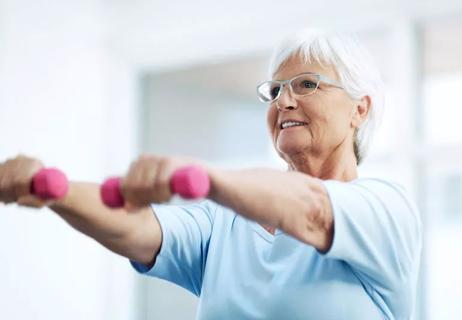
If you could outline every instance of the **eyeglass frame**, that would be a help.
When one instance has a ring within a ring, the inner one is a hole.
[[[260,101],[264,103],[273,103],[279,99],[284,89],[284,87],[287,83],[289,86],[289,88],[292,93],[297,96],[306,96],[314,94],[317,90],[321,81],[327,84],[340,89],[345,89],[340,83],[325,76],[317,73],[309,72],[305,72],[297,75],[287,80],[271,80],[265,81],[259,84],[256,89],[257,91],[257,95]],[[293,88],[291,82],[302,75],[313,75],[317,77],[316,87],[313,92],[301,95],[294,93]],[[277,97],[269,101],[263,101],[260,96],[259,92],[259,88],[266,83],[279,83],[281,87],[277,95]]]

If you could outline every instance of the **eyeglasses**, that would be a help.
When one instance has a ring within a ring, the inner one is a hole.
[[[321,81],[332,86],[342,89],[345,88],[337,82],[319,74],[313,73],[302,73],[288,80],[275,80],[263,82],[257,86],[257,94],[260,101],[267,103],[271,103],[278,100],[283,90],[284,85],[287,84],[294,95],[299,96],[307,96],[315,93]]]

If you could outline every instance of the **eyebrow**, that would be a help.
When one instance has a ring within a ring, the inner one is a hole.
[[[316,74],[323,75],[317,72],[307,71],[306,72],[302,72],[285,79],[272,79],[272,81],[284,81],[288,79],[291,79],[302,74]]]

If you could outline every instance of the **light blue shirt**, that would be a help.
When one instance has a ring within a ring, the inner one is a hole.
[[[150,270],[138,263],[131,262],[137,271],[175,283],[200,297],[197,319],[312,319],[316,320],[339,319],[409,319],[413,311],[420,258],[422,237],[421,223],[417,210],[402,188],[386,181],[375,179],[358,179],[352,182],[323,181],[333,206],[334,222],[334,237],[332,246],[326,255],[278,230],[274,236],[255,222],[248,220],[229,209],[210,201],[184,206],[154,205],[153,209],[160,223],[163,234],[163,242],[155,264]]]

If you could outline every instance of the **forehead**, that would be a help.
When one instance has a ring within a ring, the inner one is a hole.
[[[328,77],[332,79],[338,80],[338,77],[333,66],[331,65],[322,65],[315,61],[307,62],[309,61],[304,61],[303,57],[296,55],[291,57],[282,64],[277,71],[273,76],[273,80],[286,80],[291,78],[301,73],[307,72],[318,73]]]

